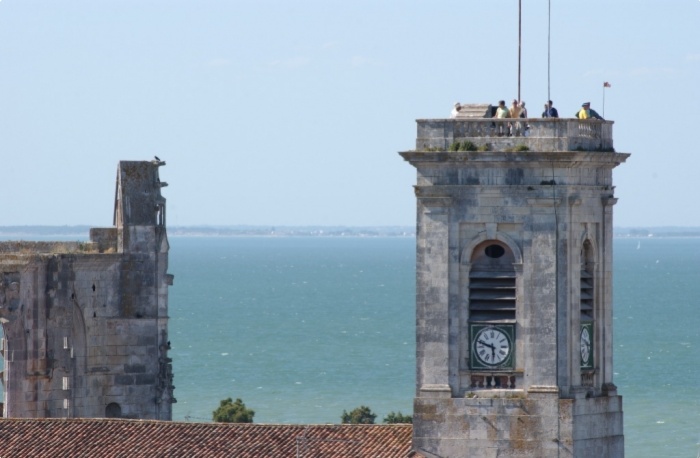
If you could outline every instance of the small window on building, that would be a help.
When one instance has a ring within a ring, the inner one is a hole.
[[[505,253],[505,249],[500,245],[496,244],[490,244],[485,247],[484,251],[486,255],[487,256],[491,258],[498,258],[502,257]]]
[[[121,408],[119,404],[117,403],[111,403],[106,406],[105,413],[105,417],[108,418],[121,418]]]

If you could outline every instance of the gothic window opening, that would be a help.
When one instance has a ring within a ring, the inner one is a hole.
[[[593,250],[590,242],[588,240],[584,242],[581,253],[580,297],[580,352],[581,369],[585,371],[594,369],[593,347],[594,337],[595,300],[594,267]]]

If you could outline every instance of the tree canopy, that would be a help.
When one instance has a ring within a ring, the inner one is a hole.
[[[383,423],[387,424],[406,423],[412,423],[412,415],[403,415],[400,411],[396,413],[392,411],[383,419]]]
[[[361,406],[354,409],[350,412],[343,410],[341,420],[343,424],[374,424],[376,416],[369,407],[365,406]]]
[[[251,409],[247,409],[245,405],[241,399],[238,397],[234,403],[231,397],[220,401],[220,405],[213,413],[213,421],[216,422],[239,423],[252,423],[255,412]]]

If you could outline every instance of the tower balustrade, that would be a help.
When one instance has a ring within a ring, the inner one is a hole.
[[[417,119],[417,128],[416,151],[446,151],[458,142],[471,142],[470,148],[476,151],[504,151],[522,149],[544,152],[559,151],[591,151],[610,152],[614,151],[612,129],[614,122],[591,119],[586,120],[557,118],[449,118],[447,119]]]

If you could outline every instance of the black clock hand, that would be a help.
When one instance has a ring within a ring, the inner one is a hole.
[[[492,352],[496,350],[495,349],[494,345],[490,344],[487,343],[481,340],[478,340],[478,344],[479,343],[490,348],[491,348]]]

